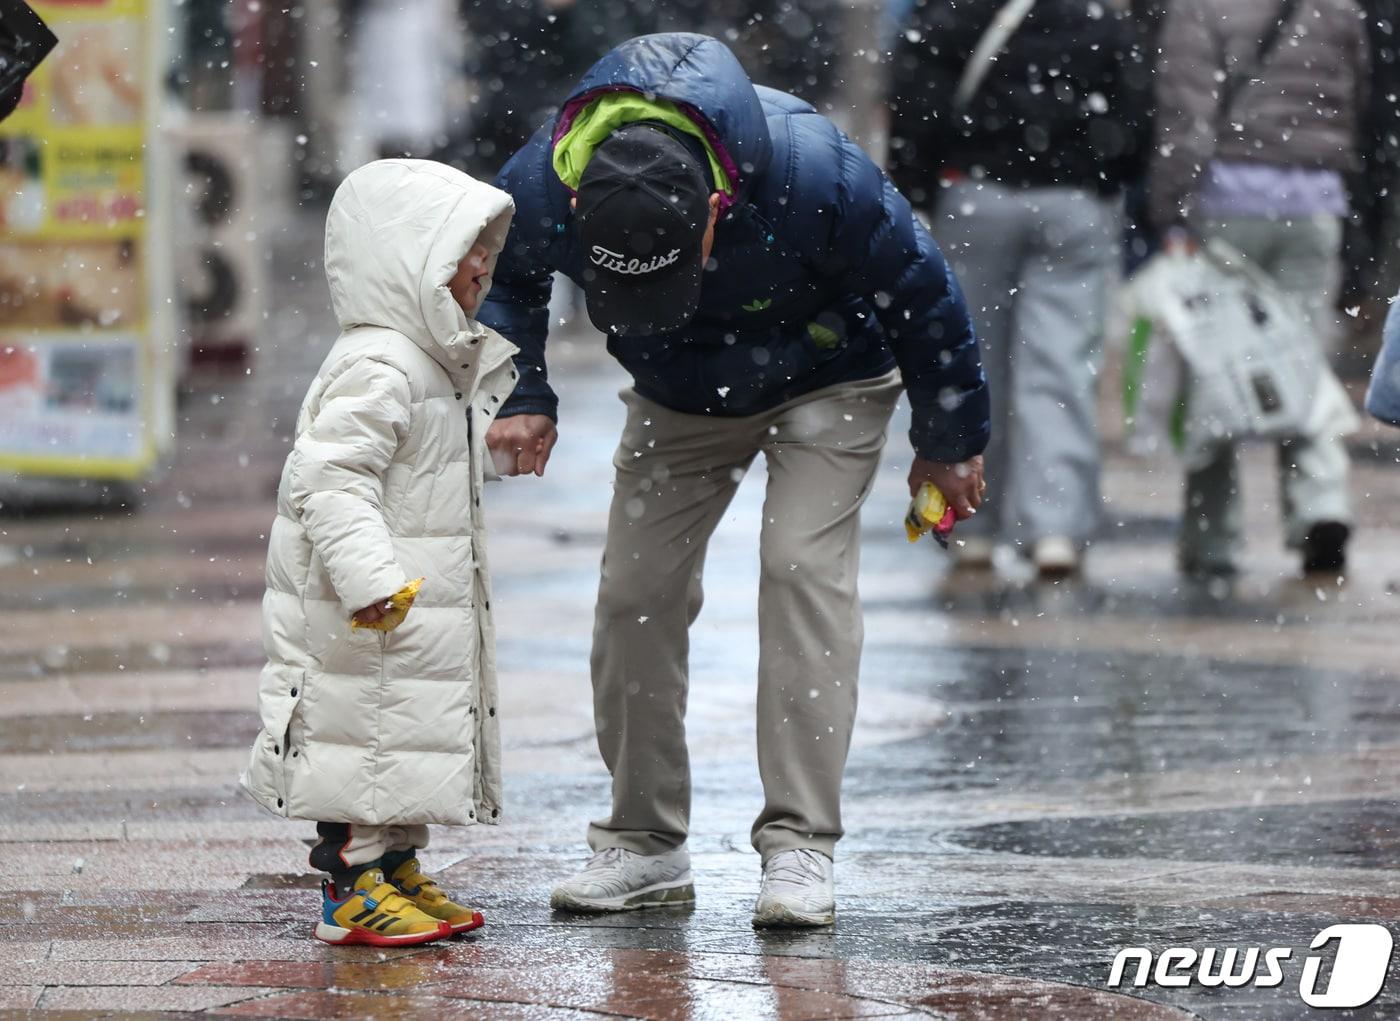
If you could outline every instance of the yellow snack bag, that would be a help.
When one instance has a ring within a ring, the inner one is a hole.
[[[425,578],[421,577],[410,582],[386,601],[389,608],[380,619],[372,623],[362,623],[352,617],[351,624],[352,629],[358,628],[390,632],[402,623],[413,604]]]
[[[947,549],[949,536],[956,521],[956,517],[942,492],[930,482],[924,482],[911,502],[905,519],[906,535],[910,542],[917,542],[922,535],[931,533],[941,546]]]

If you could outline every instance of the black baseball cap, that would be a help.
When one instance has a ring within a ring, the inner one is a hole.
[[[689,323],[699,304],[703,270],[701,248],[710,213],[707,174],[695,152],[661,126],[642,121],[616,130],[595,150],[580,180],[576,207],[583,250],[583,274],[587,311],[594,326],[610,334],[642,335],[669,332]]]

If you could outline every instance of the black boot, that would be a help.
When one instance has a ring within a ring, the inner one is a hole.
[[[1305,574],[1317,573],[1338,574],[1344,572],[1346,564],[1346,545],[1351,532],[1350,525],[1335,521],[1323,521],[1312,525],[1305,538],[1302,549],[1302,566]]]

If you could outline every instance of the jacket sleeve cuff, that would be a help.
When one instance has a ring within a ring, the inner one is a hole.
[[[529,414],[545,415],[557,423],[558,419],[557,409],[558,403],[557,397],[551,394],[522,394],[517,392],[505,401],[495,418],[501,418]]]
[[[391,563],[371,572],[361,574],[344,572],[341,577],[332,579],[335,589],[347,618],[365,607],[386,600],[407,585],[409,580],[403,570],[396,564]]]
[[[972,435],[964,436],[945,434],[936,438],[911,428],[909,435],[910,442],[916,454],[923,459],[939,463],[952,464],[960,463],[984,452],[989,442],[989,433],[984,429]]]

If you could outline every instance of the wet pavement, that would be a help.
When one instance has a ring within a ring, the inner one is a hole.
[[[1281,544],[1267,450],[1247,458],[1250,528],[1244,575],[1230,591],[1183,583],[1173,571],[1171,537],[1180,481],[1172,467],[1131,461],[1109,444],[1106,526],[1082,580],[1041,585],[1018,573],[952,575],[942,553],[903,540],[905,444],[896,438],[865,514],[862,585],[867,613],[860,716],[846,781],[846,824],[837,867],[840,921],[834,932],[757,934],[747,924],[759,873],[747,833],[761,801],[752,734],[760,467],[751,474],[710,548],[706,607],[693,633],[690,726],[695,781],[692,841],[699,899],[695,908],[590,920],[551,914],[547,890],[582,859],[585,822],[607,804],[607,780],[593,744],[586,660],[623,378],[590,334],[566,328],[551,353],[565,419],[548,478],[492,486],[489,513],[500,643],[508,818],[502,827],[436,831],[427,864],[488,914],[486,929],[451,944],[384,952],[324,947],[308,938],[319,901],[305,862],[309,827],[261,815],[235,785],[253,732],[263,551],[277,477],[300,393],[331,337],[309,222],[278,244],[273,317],[254,376],[186,399],[177,461],[139,509],[0,516],[0,875],[0,1008],[58,1013],[214,1013],[248,1017],[735,1018],[1307,1017],[1298,980],[1312,937],[1335,922],[1400,923],[1400,673],[1393,622],[1400,611],[1399,435],[1371,429],[1355,440],[1361,526],[1347,583],[1299,579]],[[1292,947],[1281,986],[1107,988],[1114,955],[1128,947]],[[1357,1015],[1400,1018],[1399,978]]]

